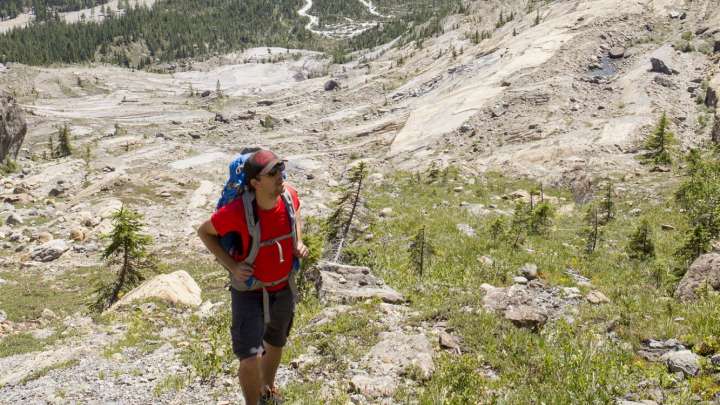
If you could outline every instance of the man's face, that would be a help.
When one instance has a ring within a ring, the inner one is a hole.
[[[258,176],[255,186],[256,192],[265,193],[272,196],[277,196],[281,195],[284,189],[284,182],[281,170],[281,164],[277,164],[268,174]]]

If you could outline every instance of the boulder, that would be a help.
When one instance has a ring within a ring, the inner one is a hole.
[[[83,241],[86,237],[85,233],[82,229],[78,228],[76,228],[71,230],[70,235],[70,239],[74,241]]]
[[[369,398],[392,397],[397,389],[397,384],[393,378],[388,376],[370,376],[362,374],[352,376],[350,383],[353,390]]]
[[[206,90],[201,93],[201,97],[205,98],[206,97],[210,96],[211,92],[210,90]]]
[[[383,332],[379,334],[380,340],[361,361],[373,376],[395,376],[403,374],[411,367],[415,367],[419,372],[419,377],[423,379],[429,379],[434,372],[433,349],[431,344],[425,335],[419,334],[410,335],[400,331],[393,332]]]
[[[655,58],[651,58],[650,60],[652,66],[650,70],[652,72],[660,73],[668,75],[671,75],[675,73],[675,71],[668,67],[662,60]]]
[[[386,285],[379,279],[370,274],[370,269],[366,267],[351,266],[329,262],[321,262],[319,265],[318,295],[321,299],[326,301],[346,303],[376,297],[388,303],[399,303],[404,302],[404,298],[400,293]]]
[[[65,240],[60,239],[56,239],[45,243],[43,245],[36,247],[29,253],[32,260],[43,262],[49,262],[57,259],[69,249],[69,246]]]
[[[324,90],[326,91],[330,91],[335,90],[340,88],[339,83],[336,81],[331,79],[324,83]]]
[[[20,225],[24,224],[24,220],[16,213],[11,213],[7,218],[5,222],[7,226],[13,226]]]
[[[694,261],[678,285],[674,296],[681,301],[691,301],[697,298],[696,292],[700,287],[705,286],[711,290],[720,291],[720,253],[713,252],[701,256]]]
[[[522,266],[520,270],[521,275],[527,279],[528,280],[533,280],[537,278],[538,274],[537,265],[536,265],[532,263],[527,263]]]
[[[512,307],[507,310],[504,315],[506,319],[510,320],[516,327],[527,328],[533,330],[537,330],[543,326],[548,321],[548,316],[543,311],[536,307],[527,305],[523,305],[516,307]]]
[[[161,274],[149,280],[132,290],[110,308],[112,310],[129,304],[134,301],[155,298],[174,304],[178,304],[196,307],[202,303],[201,296],[201,290],[195,281],[186,271],[181,270],[168,274]]]
[[[610,301],[602,292],[595,290],[593,290],[587,294],[586,298],[590,303],[595,304],[600,304],[609,303]]]
[[[3,117],[0,121],[0,162],[4,162],[6,158],[16,159],[26,134],[27,130],[27,124],[25,120],[21,109],[16,103],[15,98],[0,90],[0,117]]]
[[[49,241],[53,240],[53,235],[48,232],[42,232],[38,234],[36,240],[42,243],[50,242]]]
[[[695,376],[700,372],[700,366],[699,357],[690,350],[682,350],[665,353],[660,359],[665,362],[670,372],[682,372],[686,377]]]
[[[442,330],[439,334],[439,344],[441,348],[449,349],[456,353],[461,353],[461,339],[458,337],[450,334]]]
[[[685,346],[681,344],[680,340],[674,339],[663,340],[646,339],[641,342],[641,347],[638,351],[638,355],[646,360],[655,362],[660,360],[665,354],[670,352],[686,350]]]
[[[713,366],[718,367],[720,367],[720,354],[715,354],[710,358],[710,362]]]
[[[520,276],[515,276],[517,277],[513,277],[513,283],[516,284],[523,284],[523,285],[528,283],[528,279],[524,277]]]
[[[713,109],[717,107],[718,103],[718,97],[717,90],[712,87],[708,87],[706,94],[706,96],[704,102],[707,107]]]
[[[714,45],[714,53],[720,53],[720,40],[715,40]]]
[[[614,47],[609,50],[608,55],[611,58],[616,59],[623,58],[625,54],[625,48],[621,47]]]

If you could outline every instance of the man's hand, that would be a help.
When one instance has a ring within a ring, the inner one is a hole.
[[[294,248],[293,252],[296,257],[301,258],[305,258],[308,256],[309,252],[308,248],[304,244],[301,240],[298,240]]]
[[[253,272],[253,268],[247,264],[243,262],[237,262],[230,270],[231,273],[234,279],[240,283],[245,283],[249,279]]]

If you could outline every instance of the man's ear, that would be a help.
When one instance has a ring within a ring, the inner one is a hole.
[[[257,184],[259,183],[259,180],[255,178],[251,178],[249,182],[249,183],[252,187],[253,188],[257,188]]]

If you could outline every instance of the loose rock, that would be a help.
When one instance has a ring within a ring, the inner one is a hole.
[[[611,301],[601,292],[596,290],[592,290],[586,297],[586,298],[590,303],[595,304],[599,304],[608,303]]]
[[[662,60],[655,58],[651,58],[650,60],[652,66],[650,70],[652,72],[660,73],[668,75],[672,75],[674,73]]]
[[[660,358],[666,363],[670,372],[682,372],[686,377],[690,376],[694,376],[699,373],[700,369],[699,357],[689,350],[680,350],[682,351],[668,352]]]
[[[11,213],[7,218],[5,222],[8,226],[15,226],[24,224],[24,220],[19,215],[15,213]]]
[[[701,256],[694,261],[678,285],[675,293],[675,297],[680,300],[685,302],[695,300],[697,297],[696,293],[698,289],[704,286],[712,290],[720,291],[720,253],[713,252]]]
[[[56,239],[45,243],[42,245],[33,249],[30,254],[30,257],[34,260],[42,262],[47,262],[52,261],[57,259],[69,249],[69,247],[65,240],[60,239]]]
[[[124,296],[109,309],[112,310],[129,304],[134,301],[143,299],[156,298],[175,304],[179,304],[196,307],[201,304],[201,289],[194,280],[187,272],[181,270],[173,273],[159,275],[137,287]]]

